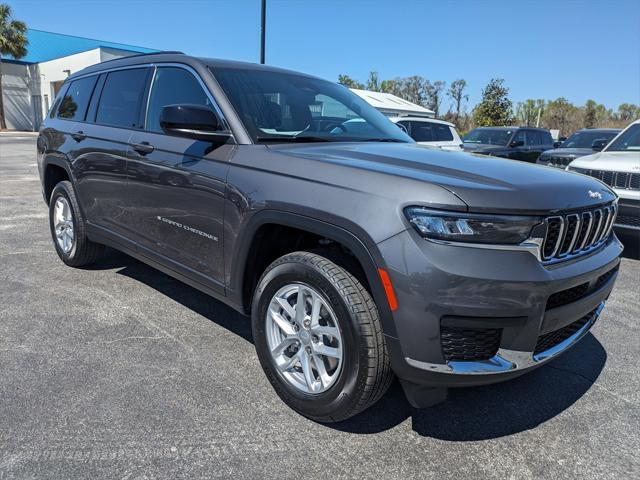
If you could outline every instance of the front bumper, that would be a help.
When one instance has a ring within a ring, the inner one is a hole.
[[[398,302],[398,308],[393,314],[396,333],[386,339],[394,371],[403,380],[418,384],[439,387],[469,386],[498,382],[520,375],[545,363],[571,347],[587,333],[600,314],[615,282],[622,246],[613,235],[603,246],[590,254],[550,266],[544,266],[532,255],[527,252],[492,250],[452,245],[442,245],[425,240],[412,230],[407,230],[377,245],[385,259]],[[443,346],[443,326],[453,324],[462,328],[499,330],[499,344],[491,356],[477,360],[449,358]],[[556,300],[566,292],[578,292],[582,294],[558,304]],[[542,343],[549,335],[557,337],[557,341]]]

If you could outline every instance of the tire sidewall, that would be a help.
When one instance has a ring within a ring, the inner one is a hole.
[[[347,304],[329,278],[319,269],[306,263],[296,262],[285,262],[267,270],[259,282],[254,297],[252,312],[252,325],[254,341],[259,360],[269,380],[280,397],[295,410],[311,418],[321,418],[351,407],[354,400],[358,399],[357,390],[361,375],[360,342],[356,327],[357,323]],[[343,357],[339,378],[327,391],[319,394],[306,394],[288,383],[277,369],[266,341],[266,315],[272,297],[281,287],[294,283],[303,284],[311,287],[321,294],[334,311],[342,338]]]

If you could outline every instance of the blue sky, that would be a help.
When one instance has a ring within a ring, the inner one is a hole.
[[[624,102],[640,103],[640,0],[523,0],[519,1],[459,0],[389,0],[385,1],[335,0],[267,0],[267,63],[306,72],[333,80],[342,72],[364,82],[370,69],[378,71],[381,79],[415,74],[448,82],[461,77],[468,81],[471,106],[479,100],[481,89],[491,77],[504,77],[514,102],[528,98],[552,99],[562,96],[579,105],[591,98],[613,108]],[[249,61],[259,61],[260,0],[113,0],[109,1],[89,0],[8,0],[16,16],[34,28],[168,50],[181,50],[189,54]]]

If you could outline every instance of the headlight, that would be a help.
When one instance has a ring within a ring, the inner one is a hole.
[[[410,222],[423,237],[431,239],[449,241],[469,243],[510,244],[518,244],[530,237],[533,227],[541,223],[541,219],[537,217],[468,214],[464,213],[435,211],[420,207],[407,207],[404,212]]]

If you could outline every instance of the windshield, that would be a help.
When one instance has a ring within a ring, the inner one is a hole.
[[[561,144],[559,148],[591,148],[595,140],[601,140],[610,141],[619,132],[601,132],[585,131],[583,132],[576,132]]]
[[[313,141],[343,142],[348,141],[380,141],[413,143],[412,139],[397,126],[359,97],[344,87],[324,80],[291,73],[254,69],[218,67],[211,69],[242,121],[254,142]]]
[[[627,129],[604,150],[608,151],[640,151],[640,124],[636,123],[627,128]]]
[[[505,146],[513,133],[513,130],[503,129],[496,129],[478,128],[480,129],[475,129],[468,133],[463,139],[463,143],[470,143],[485,144]]]

